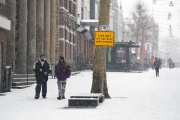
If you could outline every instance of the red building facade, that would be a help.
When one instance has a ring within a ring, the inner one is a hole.
[[[59,20],[59,51],[56,51],[56,56],[59,56],[59,54],[63,55],[65,57],[66,61],[73,65],[78,66],[76,65],[82,64],[86,64],[91,63],[88,61],[92,61],[94,57],[94,45],[86,38],[85,34],[87,31],[87,29],[83,29],[86,31],[77,31],[77,27],[78,29],[79,25],[77,25],[77,18],[75,17],[78,17],[76,11],[76,0],[60,0]],[[58,59],[59,58],[56,58],[56,62]]]

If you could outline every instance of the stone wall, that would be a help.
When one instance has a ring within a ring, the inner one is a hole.
[[[53,0],[47,0],[49,1],[41,0],[6,0],[7,10],[7,15],[8,19],[12,22],[11,26],[12,30],[8,33],[7,55],[10,56],[17,61],[25,66],[29,68],[29,73],[34,73],[32,69],[34,62],[38,60],[40,54],[44,53],[47,60],[54,63],[55,61],[55,53],[57,48],[55,48],[55,47],[58,42],[58,34],[57,32],[58,28],[58,24],[56,19],[59,19],[57,15],[58,0],[57,1]],[[14,63],[13,69],[14,68],[13,72],[18,74],[22,74],[26,73],[25,69],[22,65]],[[11,65],[11,60],[7,60],[7,65]]]

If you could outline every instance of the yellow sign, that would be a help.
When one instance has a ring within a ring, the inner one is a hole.
[[[111,31],[95,31],[94,40],[94,45],[97,46],[109,46],[107,47],[111,46],[114,46],[114,38],[115,32]]]

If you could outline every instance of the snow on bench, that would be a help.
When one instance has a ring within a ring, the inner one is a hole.
[[[79,72],[71,72],[72,77],[73,76],[76,76],[76,74],[80,74],[80,70]]]

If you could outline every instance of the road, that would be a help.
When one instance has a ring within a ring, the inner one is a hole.
[[[171,70],[166,68],[160,70],[160,77],[155,77],[155,71],[152,70],[141,73],[132,73],[112,72],[108,72],[107,75],[109,93],[112,99],[107,99],[101,104],[97,108],[85,109],[63,109],[68,106],[68,100],[69,96],[74,95],[80,93],[89,93],[91,89],[92,81],[92,71],[86,71],[81,73],[68,79],[67,83],[66,94],[66,100],[57,100],[56,98],[58,94],[57,79],[49,79],[48,84],[48,92],[46,100],[41,97],[37,100],[34,99],[35,89],[35,84],[28,88],[24,89],[16,90],[18,89],[12,89],[12,92],[4,93],[0,93],[0,119],[3,120],[121,120],[180,120],[180,69],[175,69]]]

